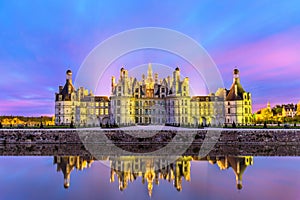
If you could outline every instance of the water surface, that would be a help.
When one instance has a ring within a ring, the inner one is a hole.
[[[149,186],[146,179],[144,185],[142,182],[142,177],[137,175],[135,180],[128,181],[126,187],[120,188],[119,177],[115,171],[114,174],[109,166],[111,161],[104,161],[105,164],[99,161],[88,161],[85,159],[81,159],[81,170],[74,167],[70,173],[70,178],[69,187],[65,190],[63,170],[57,172],[58,166],[57,161],[57,157],[40,157],[36,156],[28,157],[16,157],[2,156],[0,159],[0,189],[1,199],[149,199]],[[221,164],[205,161],[189,161],[184,163],[191,163],[184,168],[191,174],[181,175],[180,190],[176,186],[174,177],[170,181],[158,177],[158,185],[155,184],[155,178],[151,177],[153,181],[151,192],[151,199],[165,199],[169,198],[176,199],[300,199],[300,157],[254,157],[252,165],[247,166],[242,176],[242,184],[243,188],[239,190],[236,184],[236,176],[233,167],[229,166],[228,169],[220,170]],[[110,182],[112,177],[114,177],[114,182]],[[175,164],[172,168],[176,171]]]

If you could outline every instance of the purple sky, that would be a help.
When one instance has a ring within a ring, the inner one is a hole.
[[[109,37],[122,31],[135,28],[152,26],[172,29],[183,33],[191,37],[205,48],[217,65],[222,75],[226,88],[230,87],[232,79],[232,70],[236,65],[240,69],[242,82],[244,89],[252,93],[254,111],[266,105],[269,100],[272,105],[284,103],[297,103],[300,99],[299,87],[300,83],[299,75],[300,69],[300,6],[298,1],[199,1],[151,1],[147,2],[135,1],[59,1],[15,1],[0,1],[0,4],[0,69],[0,115],[24,115],[29,116],[54,115],[54,93],[58,90],[58,86],[65,84],[65,72],[69,67],[75,76],[84,59],[94,47]],[[148,62],[159,63],[172,67],[181,66],[182,74],[190,76],[190,85],[197,89],[197,95],[204,95],[203,84],[187,71],[188,67],[185,62],[164,53],[144,51],[125,58],[121,58],[111,66],[112,71],[118,71],[122,64],[129,69]],[[103,86],[109,92],[110,82]],[[112,75],[119,76],[119,74],[107,74],[107,78]]]

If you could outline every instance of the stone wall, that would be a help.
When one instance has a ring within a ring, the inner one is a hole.
[[[23,129],[17,130],[8,130],[2,129],[0,132],[0,155],[46,155],[50,156],[55,155],[92,155],[97,157],[110,156],[117,156],[115,150],[116,146],[125,151],[121,155],[143,154],[163,149],[160,155],[167,156],[171,154],[181,148],[184,155],[190,155],[197,156],[203,144],[204,139],[213,139],[207,141],[212,143],[213,147],[209,155],[231,155],[236,156],[241,155],[264,156],[300,156],[300,131],[296,130],[255,130],[229,129],[220,131],[210,130],[208,133],[206,129],[198,130],[176,131],[172,130],[168,131],[164,130],[158,132],[149,130],[136,132],[124,132],[120,130],[84,130],[80,129],[50,130],[45,129],[39,130],[27,130]],[[213,140],[217,140],[216,145]],[[148,137],[141,137],[146,135]]]
[[[84,141],[91,143],[105,143],[109,140],[115,143],[143,143],[147,144],[158,143],[167,143],[171,142],[178,143],[183,143],[189,141],[193,137],[195,143],[202,143],[205,138],[211,137],[210,139],[218,140],[218,144],[234,144],[238,143],[245,144],[274,144],[300,144],[300,130],[294,130],[290,129],[282,130],[256,130],[230,129],[216,130],[218,129],[204,130],[191,130],[187,129],[186,131],[166,130],[157,131],[153,130],[135,131],[109,130],[67,129],[63,130],[47,129],[34,130],[18,129],[2,129],[0,132],[0,143],[15,143],[19,144],[26,143],[51,144],[80,144]]]

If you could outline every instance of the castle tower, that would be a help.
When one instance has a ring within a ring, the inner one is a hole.
[[[66,73],[66,82],[65,86],[67,90],[67,92],[66,90],[67,94],[71,94],[74,90],[74,87],[72,83],[72,72],[71,70],[67,70]]]
[[[251,95],[250,93],[245,91],[242,86],[240,82],[240,73],[239,71],[236,67],[233,71],[233,82],[231,86],[230,90],[226,90],[225,109],[225,113],[226,123],[232,123],[234,122],[238,124],[246,124],[251,123],[252,117],[252,104]]]

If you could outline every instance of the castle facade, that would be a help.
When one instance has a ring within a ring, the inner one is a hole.
[[[230,89],[221,88],[214,93],[204,96],[190,96],[189,81],[188,77],[181,79],[180,72],[178,66],[171,75],[160,80],[157,72],[153,75],[152,67],[149,63],[147,72],[147,76],[142,75],[141,81],[134,77],[129,77],[127,70],[122,67],[120,71],[120,75],[118,80],[113,76],[111,80],[111,97],[97,96],[82,87],[76,90],[72,83],[72,73],[69,69],[66,74],[66,82],[64,86],[59,86],[59,91],[55,96],[55,123],[58,125],[68,125],[73,124],[76,126],[97,126],[105,124],[115,124],[121,126],[125,126],[139,124],[168,125],[197,127],[200,125],[222,125],[225,123],[248,124],[252,122],[252,105],[251,94],[245,91],[240,83],[239,70],[235,69],[233,73],[233,82]]]

